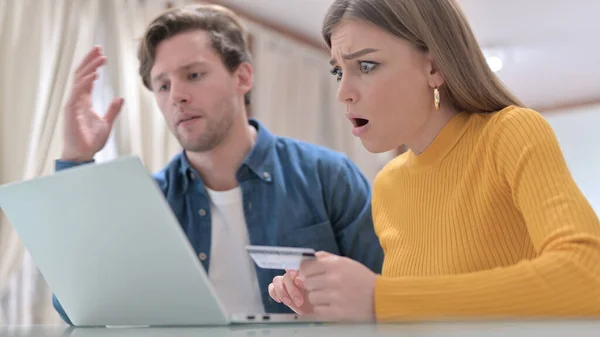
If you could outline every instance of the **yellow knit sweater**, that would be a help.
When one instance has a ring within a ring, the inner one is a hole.
[[[477,318],[600,316],[600,221],[572,179],[553,131],[543,117],[534,111],[516,107],[509,107],[493,114],[475,114],[459,113],[446,125],[426,151],[417,156],[410,151],[394,159],[378,175],[373,186],[373,215],[376,230],[385,253],[382,275],[377,278],[375,290],[375,307],[377,319],[383,321]]]

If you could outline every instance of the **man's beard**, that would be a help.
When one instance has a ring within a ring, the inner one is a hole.
[[[197,135],[193,138],[185,138],[176,132],[175,135],[184,150],[192,152],[206,152],[212,150],[222,143],[225,138],[227,137],[231,130],[233,123],[233,116],[221,117],[219,120],[205,119],[205,127],[201,134]]]

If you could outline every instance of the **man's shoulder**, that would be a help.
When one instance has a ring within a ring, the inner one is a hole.
[[[250,123],[256,127],[259,133],[259,141],[263,141],[259,148],[264,151],[272,151],[275,155],[274,159],[285,167],[307,169],[315,171],[315,164],[318,168],[327,167],[346,167],[354,165],[350,159],[343,153],[324,146],[295,138],[277,134],[268,129],[268,127],[257,119],[250,119]]]
[[[180,173],[182,164],[181,158],[182,154],[181,152],[172,157],[170,161],[160,170],[152,174],[153,178],[155,179],[158,184],[163,190],[167,188],[169,181],[173,180],[174,176]]]
[[[339,166],[347,165],[350,161],[347,155],[343,153],[324,146],[296,139],[283,136],[275,136],[275,149],[281,159],[281,157],[293,160],[300,160],[305,163],[313,165],[315,164]]]
[[[358,167],[345,153],[320,145],[296,139],[283,136],[275,136],[275,149],[277,159],[280,163],[283,169],[292,169],[299,170],[303,172],[315,172],[322,176],[326,176],[332,179],[341,174],[351,175],[354,176],[358,175],[362,176],[362,173]]]

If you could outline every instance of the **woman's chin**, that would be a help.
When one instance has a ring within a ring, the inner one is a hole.
[[[363,139],[361,137],[361,142],[364,148],[369,152],[375,154],[383,153],[394,150],[398,147],[392,146],[388,144],[384,144],[372,141],[373,140]]]

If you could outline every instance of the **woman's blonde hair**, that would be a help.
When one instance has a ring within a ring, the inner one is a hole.
[[[429,52],[437,68],[443,75],[445,82],[440,88],[444,100],[459,110],[473,113],[498,111],[510,105],[523,106],[521,102],[510,92],[490,69],[464,14],[455,0],[335,0],[329,9],[324,20],[322,34],[329,48],[331,48],[331,33],[343,18],[355,19],[375,25],[382,29],[408,41],[420,50]]]

